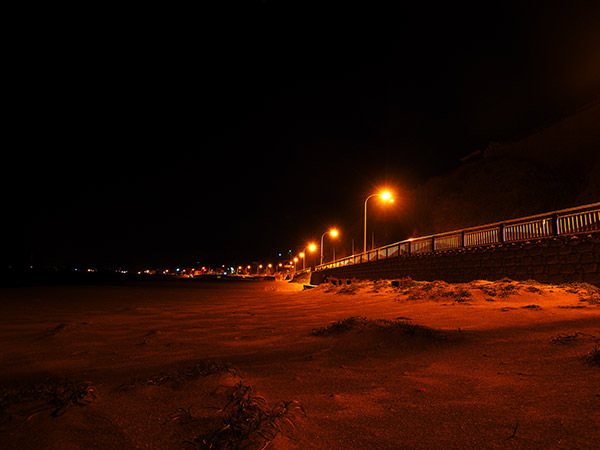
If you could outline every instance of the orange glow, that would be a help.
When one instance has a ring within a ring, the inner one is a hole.
[[[304,258],[305,256],[305,255],[302,251],[299,255],[300,258]]]
[[[339,233],[338,230],[334,229],[331,229],[330,232],[331,237],[337,237]]]
[[[294,259],[295,264],[297,261],[298,263],[298,259],[296,256]]]
[[[316,251],[317,247],[314,243],[310,243],[308,247],[309,251],[313,252]]]
[[[272,265],[270,262],[268,265],[268,268],[271,268],[272,266]]]
[[[393,202],[392,194],[389,191],[385,191],[381,193],[381,197],[384,201],[388,201]]]

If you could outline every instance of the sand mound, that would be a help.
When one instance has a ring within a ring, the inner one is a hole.
[[[324,327],[313,329],[311,335],[319,337],[338,337],[349,343],[352,343],[370,345],[374,343],[388,343],[400,345],[409,343],[414,346],[418,343],[422,344],[443,342],[447,339],[447,335],[437,330],[424,326],[410,323],[404,320],[398,320],[368,319],[364,317],[354,316],[346,319],[334,322]]]

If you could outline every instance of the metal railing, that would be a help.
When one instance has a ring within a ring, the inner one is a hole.
[[[362,253],[353,255],[324,264],[316,266],[315,271],[385,259],[462,248],[549,238],[561,235],[568,235],[600,231],[600,202],[588,205],[496,223],[422,237],[409,239],[384,246]]]

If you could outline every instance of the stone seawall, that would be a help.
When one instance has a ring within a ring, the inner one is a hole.
[[[600,233],[575,236],[559,236],[554,238],[492,245],[481,247],[471,247],[391,258],[313,272],[311,279],[311,284],[320,284],[329,278],[344,279],[390,279],[406,277],[425,281],[442,280],[448,282],[466,282],[477,279],[497,280],[506,277],[516,280],[534,279],[541,282],[558,283],[579,281],[600,285]]]

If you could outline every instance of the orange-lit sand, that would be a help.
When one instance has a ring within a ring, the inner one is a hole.
[[[198,282],[178,280],[163,283],[129,284],[119,286],[0,289],[0,394],[4,395],[0,416],[0,449],[185,448],[210,425],[204,419],[226,405],[229,388],[241,380],[272,406],[279,400],[297,400],[307,415],[298,414],[267,447],[278,449],[593,449],[600,441],[600,367],[585,363],[585,358],[600,340],[600,305],[581,300],[575,289],[533,284],[479,282],[460,286],[472,295],[461,297],[454,286],[409,285],[398,288],[366,282],[359,289],[322,286],[304,292],[301,285],[279,282]],[[67,407],[57,418],[43,401],[19,402],[14,398],[30,387],[56,377],[89,382],[89,404]],[[446,339],[440,340],[404,335],[384,328],[355,328],[333,335],[313,336],[312,330],[355,315],[373,319],[396,319],[441,330]],[[230,363],[237,371],[170,381],[165,378],[208,359]]]

